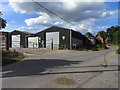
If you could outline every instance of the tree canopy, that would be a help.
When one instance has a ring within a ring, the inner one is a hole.
[[[107,33],[106,31],[107,35],[108,39],[109,39],[108,43],[115,44],[120,44],[120,26],[116,25],[117,26],[113,26],[109,28],[107,28]]]
[[[104,40],[106,37],[106,32],[104,31],[99,31],[97,35],[100,35]]]
[[[117,26],[111,26],[111,27],[106,29],[106,31],[100,31],[96,34],[102,37],[104,41],[105,42],[111,44],[117,44],[115,45],[120,44],[120,26],[116,25]]]

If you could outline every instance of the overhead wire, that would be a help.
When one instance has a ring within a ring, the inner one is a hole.
[[[74,24],[69,21],[58,15],[54,12],[50,10],[44,6],[37,2],[33,0],[32,1],[38,5],[46,10],[51,13],[63,20],[68,23],[72,25],[76,25]]]

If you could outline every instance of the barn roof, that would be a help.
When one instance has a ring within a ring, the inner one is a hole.
[[[17,32],[18,32],[26,34],[34,34],[32,33],[27,32],[23,31],[15,30],[10,33]]]
[[[51,26],[53,27],[50,27],[37,33],[35,34],[38,34],[42,32],[47,31],[51,29],[56,29],[63,30],[61,29],[66,30],[70,30],[74,31],[74,30],[61,27],[55,26]],[[77,32],[76,30],[75,32]],[[80,33],[79,31],[78,33]]]

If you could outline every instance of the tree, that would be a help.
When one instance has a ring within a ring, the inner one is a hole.
[[[3,28],[5,28],[7,23],[6,20],[5,20],[2,18],[1,17],[2,14],[0,10],[0,30]]]
[[[106,39],[106,35],[107,35],[105,31],[99,31],[98,34],[99,35],[104,39]]]
[[[120,26],[116,25],[117,26],[113,26],[109,28],[107,28],[107,33],[108,43],[116,44],[120,44]]]

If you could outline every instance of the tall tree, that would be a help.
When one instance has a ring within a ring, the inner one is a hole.
[[[99,35],[104,39],[106,39],[106,32],[104,31],[99,31],[98,34]]]
[[[117,26],[113,26],[109,28],[107,28],[107,34],[108,42],[114,44],[120,44],[120,26],[116,25]]]

